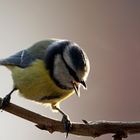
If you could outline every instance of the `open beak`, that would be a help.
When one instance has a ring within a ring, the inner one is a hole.
[[[79,84],[79,83],[83,85],[82,86],[86,89],[86,85],[85,81],[82,81],[78,83],[73,81],[72,84],[74,89],[77,96],[80,97]]]
[[[87,87],[85,81],[84,80],[80,82],[86,90]]]
[[[73,81],[72,84],[74,89],[77,96],[80,97],[79,87],[78,83],[77,83]]]

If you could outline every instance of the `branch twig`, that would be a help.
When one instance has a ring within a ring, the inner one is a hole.
[[[113,140],[122,140],[122,138],[126,138],[128,134],[133,134],[140,133],[140,121],[134,122],[127,122],[109,121],[98,121],[93,123],[89,123],[85,120],[82,121],[85,123],[72,123],[72,127],[70,131],[71,134],[86,136],[97,137],[106,134],[110,134],[108,133],[114,134],[113,138],[115,139]],[[10,103],[4,110],[15,115],[25,119],[36,124],[37,127],[42,130],[46,130],[52,133],[56,131],[64,133],[64,127],[62,122],[60,121],[54,120],[50,118],[45,117],[33,112],[18,106],[14,104]],[[0,97],[0,104],[2,99]]]

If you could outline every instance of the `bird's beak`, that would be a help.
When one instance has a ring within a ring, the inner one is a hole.
[[[77,96],[80,97],[79,84],[78,83],[73,81],[72,84],[74,89]],[[85,81],[81,80],[83,81],[78,82],[86,89],[87,86],[86,85]]]
[[[87,88],[87,86],[84,80],[83,80],[80,82],[85,89]]]
[[[72,82],[73,87],[77,96],[80,97],[80,95],[78,83],[74,82]]]

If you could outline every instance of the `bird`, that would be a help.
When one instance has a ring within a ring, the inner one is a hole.
[[[11,96],[14,91],[18,90],[21,96],[25,97],[27,99],[46,105],[51,104],[52,110],[56,110],[62,114],[62,120],[64,123],[65,129],[68,135],[70,125],[70,121],[66,113],[60,109],[60,103],[75,93],[80,97],[80,87],[83,86],[86,90],[86,81],[89,74],[90,69],[90,65],[89,60],[86,54],[82,48],[75,42],[64,39],[48,39],[39,41],[28,48],[24,49],[9,57],[8,58],[0,59],[0,65],[7,67],[11,71],[13,82],[13,88],[3,99],[0,108],[3,109],[10,103]]]

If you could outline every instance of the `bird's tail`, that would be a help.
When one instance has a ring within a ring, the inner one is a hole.
[[[5,65],[5,61],[2,59],[0,59],[0,65]]]
[[[0,58],[0,65],[2,65],[2,60]]]
[[[9,62],[5,59],[0,59],[0,65],[2,65],[7,66],[12,64],[8,63]]]

